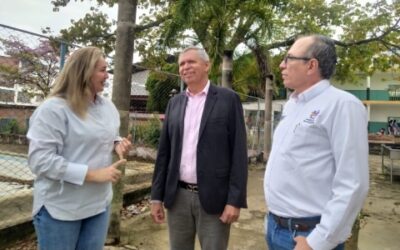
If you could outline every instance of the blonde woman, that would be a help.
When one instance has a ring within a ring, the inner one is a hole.
[[[109,218],[109,208],[112,197],[112,182],[116,182],[121,176],[118,166],[126,162],[123,157],[131,146],[130,140],[118,136],[120,121],[118,112],[112,102],[97,94],[103,90],[105,82],[108,77],[107,64],[101,50],[95,47],[80,48],[70,56],[56,81],[50,97],[37,108],[30,120],[30,126],[27,136],[30,142],[29,147],[29,167],[36,176],[34,186],[33,221],[38,240],[39,248],[43,250],[48,249],[84,249],[99,250],[103,248],[107,233]],[[114,149],[121,158],[118,162],[112,163],[112,153]]]

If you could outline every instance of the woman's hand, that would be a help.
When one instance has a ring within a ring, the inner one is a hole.
[[[122,159],[118,161],[107,167],[98,169],[89,169],[86,175],[85,180],[85,181],[92,182],[96,182],[100,183],[107,182],[111,182],[115,183],[119,180],[121,176],[121,172],[118,168],[119,166],[124,164],[126,163],[126,159]]]
[[[121,141],[117,142],[115,146],[115,150],[120,159],[125,159],[127,153],[132,149],[131,139],[132,137],[130,133],[127,138],[123,137]]]

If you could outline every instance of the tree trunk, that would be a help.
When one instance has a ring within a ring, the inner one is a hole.
[[[224,53],[222,67],[222,87],[231,88],[232,88],[233,74],[232,72],[233,68],[233,64],[232,60],[233,52],[232,50],[225,50]]]
[[[271,148],[272,140],[272,85],[273,81],[272,77],[266,77],[265,80],[265,111],[264,116],[265,114],[264,120],[265,118],[264,125],[264,145],[263,160],[267,162]]]
[[[114,70],[114,75],[112,101],[113,101],[119,111],[121,124],[120,129],[120,135],[124,137],[128,136],[129,118],[129,112],[131,85],[133,53],[134,37],[134,28],[136,16],[136,12],[137,0],[118,0],[118,17],[116,37],[116,47],[114,61],[115,65]],[[120,181],[113,186],[114,192],[114,196],[111,208],[111,218],[108,239],[108,243],[117,244],[119,243],[121,234],[120,229],[120,211],[122,207],[123,195],[123,183],[121,177]],[[114,162],[118,160],[118,156],[114,153],[113,160]],[[125,171],[125,166],[123,166],[121,170],[124,177]]]
[[[264,139],[263,160],[267,161],[270,153],[272,141],[272,96],[273,82],[274,78],[271,72],[269,65],[269,56],[267,51],[263,47],[256,43],[254,44],[247,44],[252,51],[256,58],[260,74],[260,80],[261,78],[260,86],[263,86],[265,83],[265,100],[264,123]]]
[[[358,238],[360,227],[360,217],[358,216],[355,221],[353,225],[350,238],[345,242],[345,250],[358,250]]]

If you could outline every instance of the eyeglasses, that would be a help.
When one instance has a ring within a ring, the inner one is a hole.
[[[286,55],[283,60],[286,65],[289,59],[290,60],[299,60],[308,61],[312,59],[313,58],[305,57],[299,57],[288,55]]]

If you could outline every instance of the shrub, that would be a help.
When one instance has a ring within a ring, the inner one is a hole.
[[[138,144],[142,144],[156,148],[158,146],[160,134],[161,132],[161,121],[156,117],[154,117],[148,121],[144,123],[134,125],[131,129],[131,135],[132,133],[134,143]]]
[[[19,127],[18,123],[16,119],[1,119],[0,126],[0,133],[5,134],[18,134],[20,130]]]

